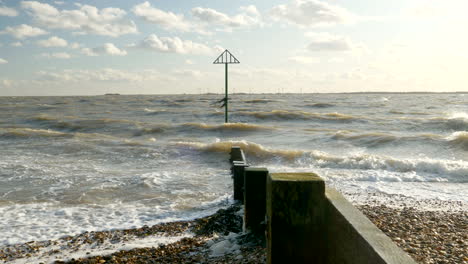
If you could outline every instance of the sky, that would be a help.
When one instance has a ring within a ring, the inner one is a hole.
[[[224,66],[212,63],[227,48],[241,63],[229,65],[229,88],[231,93],[302,93],[371,92],[443,92],[468,91],[468,1],[464,0],[285,0],[154,0],[30,1],[0,0],[0,96],[97,95],[107,93],[136,94],[224,93]]]

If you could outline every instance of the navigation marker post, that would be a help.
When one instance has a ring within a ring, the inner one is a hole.
[[[215,64],[225,64],[225,98],[220,101],[224,103],[225,111],[225,123],[228,123],[228,64],[238,64],[240,63],[227,49],[212,63]]]

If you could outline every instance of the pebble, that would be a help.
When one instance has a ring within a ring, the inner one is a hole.
[[[210,247],[221,240],[226,235],[230,233],[241,233],[242,217],[235,213],[241,208],[234,206],[220,211],[213,215],[191,221],[185,221],[161,224],[132,229],[107,231],[103,232],[88,232],[72,237],[66,237],[56,241],[31,241],[27,243],[0,247],[0,262],[7,262],[37,254],[39,249],[53,245],[67,245],[70,249],[78,248],[84,244],[101,244],[105,241],[125,241],[131,237],[144,237],[164,234],[171,236],[190,230],[195,233],[195,237],[183,239],[174,243],[165,245],[156,245],[150,248],[141,248],[124,251],[119,251],[107,256],[95,256],[69,260],[68,262],[57,260],[56,264],[67,263],[174,263],[266,263],[266,250],[264,241],[242,235],[238,236],[239,249],[226,255],[210,258]],[[384,205],[373,204],[357,206],[368,218],[418,263],[468,263],[468,213],[464,211],[449,212],[439,211],[419,211],[408,206],[404,208],[391,208]],[[55,254],[51,250],[48,254]]]

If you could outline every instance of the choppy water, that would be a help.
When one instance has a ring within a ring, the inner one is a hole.
[[[232,145],[242,145],[252,165],[268,167],[272,171],[314,171],[324,177],[329,184],[348,192],[373,192],[404,195],[416,199],[431,199],[468,202],[468,94],[313,94],[309,95],[232,95],[231,124],[223,124],[224,112],[212,103],[222,98],[218,95],[118,96],[75,97],[0,97],[0,244],[5,244],[48,239],[87,231],[148,225],[172,219],[190,218],[212,212],[229,201],[232,185],[228,169],[228,153]]]

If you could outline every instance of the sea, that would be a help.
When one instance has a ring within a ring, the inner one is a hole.
[[[272,172],[314,172],[324,178],[328,186],[336,188],[354,202],[360,197],[391,197],[399,197],[412,202],[429,201],[464,205],[468,204],[468,94],[460,93],[426,94],[352,93],[348,94],[232,94],[229,101],[229,123],[224,123],[224,110],[219,102],[224,95],[212,94],[184,95],[118,95],[51,97],[0,97],[0,246],[26,242],[47,240],[85,232],[139,227],[169,221],[192,219],[210,214],[232,203],[232,181],[230,173],[229,154],[231,146],[242,146],[250,166],[267,168]]]

